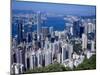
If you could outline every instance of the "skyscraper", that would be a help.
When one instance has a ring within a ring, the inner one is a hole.
[[[84,32],[87,34],[88,33],[93,33],[95,30],[95,25],[92,23],[84,23],[85,28]]]
[[[82,36],[82,50],[88,49],[87,48],[87,43],[88,39],[87,41],[87,35],[83,33]]]
[[[73,35],[73,27],[71,25],[70,30],[70,34]]]
[[[32,33],[32,17],[29,17],[28,28],[27,36],[28,40],[28,42],[32,42],[32,36],[33,38]]]
[[[90,23],[88,23],[88,33],[90,33],[94,31],[94,24]]]
[[[71,61],[73,50],[73,45],[72,44],[68,44],[68,48],[67,46],[68,50],[68,57]]]
[[[23,34],[22,29],[23,31],[23,25],[22,27],[23,23],[23,22],[21,18],[19,17],[18,21],[17,19],[18,29],[18,35],[17,39],[18,37],[17,41],[18,39],[18,44],[20,44],[22,42],[23,38]]]
[[[68,59],[68,54],[67,45],[66,43],[63,47],[62,45],[62,64],[64,60]]]
[[[46,50],[45,53],[45,66],[47,66],[52,63],[52,52],[50,50]]]
[[[37,61],[38,67],[40,67],[42,66],[42,58],[41,51],[40,48],[37,52],[37,57],[38,63]]]
[[[82,24],[84,25],[84,33],[87,34],[88,32],[88,24],[86,23]]]
[[[41,28],[41,12],[39,10],[37,13],[37,38],[39,39],[40,38]]]
[[[80,26],[80,38],[82,38],[82,34],[84,33],[84,26]]]
[[[79,21],[74,21],[73,24],[73,36],[75,37],[79,37],[80,28],[79,27],[80,21],[78,20]]]
[[[60,63],[61,63],[61,53],[57,53],[57,62]]]
[[[53,27],[49,27],[49,32],[53,37]]]
[[[43,27],[41,28],[41,32],[43,35],[44,40],[47,36],[48,38],[49,32],[49,27]]]
[[[91,41],[91,51],[94,52],[95,50],[94,45],[95,47],[95,43],[92,39]]]

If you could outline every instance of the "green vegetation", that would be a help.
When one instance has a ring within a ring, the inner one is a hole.
[[[44,67],[34,68],[33,70],[29,70],[24,73],[42,73],[45,72],[43,73],[48,72],[57,72],[66,71],[70,71],[71,69],[67,67],[65,67],[59,63],[56,62],[56,63],[48,65],[49,66]]]
[[[25,74],[30,73],[42,73],[51,72],[55,72],[68,71],[82,70],[96,69],[96,55],[94,55],[89,59],[85,58],[83,62],[84,63],[81,63],[78,67],[71,69],[67,67],[64,67],[64,65],[60,65],[62,64],[56,62],[53,64],[51,64],[45,67],[34,68],[34,69],[26,71],[25,73],[24,71]]]
[[[92,69],[96,69],[96,55],[94,55],[89,59],[85,58],[83,62],[84,63],[82,63],[76,68],[73,69],[76,70],[87,70]]]

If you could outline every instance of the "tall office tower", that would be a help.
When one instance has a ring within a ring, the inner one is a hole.
[[[68,44],[67,49],[68,47],[68,58],[71,59],[72,59],[73,47],[73,45],[72,44]]]
[[[35,33],[33,31],[32,34],[32,43],[34,46],[35,43],[35,39],[34,41],[35,37]]]
[[[38,66],[38,52],[34,53],[36,52],[34,51],[29,50],[32,48],[28,49],[30,48],[26,48],[27,50],[25,53],[25,57],[24,62],[25,60],[25,66],[26,70],[28,70]]]
[[[28,24],[29,32],[32,32],[33,20],[33,18],[31,17],[29,17]]]
[[[37,57],[38,63],[37,61],[38,67],[40,67],[42,66],[42,54],[40,48],[37,52]]]
[[[45,44],[45,40],[43,36],[43,33],[39,34],[41,35],[41,43],[40,41],[41,45],[42,50],[43,49]]]
[[[61,53],[57,53],[57,62],[60,63],[61,63]]]
[[[32,32],[27,32],[27,41],[28,43],[32,42]]]
[[[23,26],[22,32],[23,40],[24,44],[26,41],[26,36],[24,28],[24,23]]]
[[[80,30],[79,26],[80,27],[79,25],[80,23],[79,19],[78,21],[74,21],[73,24],[73,36],[75,37],[79,37]]]
[[[13,39],[12,37],[12,48],[16,48],[17,46],[17,40],[15,36]]]
[[[27,52],[25,52],[25,68],[27,71]]]
[[[41,40],[45,40],[43,36],[43,33],[39,34],[41,35]]]
[[[29,17],[28,22],[28,27],[27,36],[27,40],[29,42],[27,43],[32,42],[32,36],[33,38],[32,33],[32,17]]]
[[[12,47],[11,54],[11,59],[12,57],[11,64],[16,63],[17,63],[17,49],[16,49]]]
[[[26,40],[26,35],[25,24],[25,19],[23,19],[22,30],[23,41],[25,44]]]
[[[30,52],[30,57],[29,55],[30,63],[30,69],[32,69],[36,67],[36,63],[35,65],[36,61],[36,55],[35,51],[31,51],[33,52]]]
[[[23,51],[24,50],[20,49],[19,54],[19,63],[17,63],[21,66],[19,66],[19,70],[22,74],[23,69],[21,68],[24,68],[25,63],[25,59],[24,58],[26,57],[23,57]]]
[[[35,68],[36,66],[36,55],[34,53],[32,56],[32,66],[33,64],[32,68]]]
[[[39,41],[41,30],[41,21],[42,23],[41,18],[41,12],[39,10],[37,13],[37,37]]]
[[[55,43],[51,43],[50,49],[52,50],[52,57],[54,60],[55,48]]]
[[[62,64],[64,60],[68,59],[68,55],[67,44],[64,44],[62,47]]]
[[[70,34],[73,35],[73,28],[72,23],[70,29]]]
[[[20,52],[18,48],[17,48],[15,52],[15,56],[16,60],[15,59],[16,63],[20,63],[20,56],[19,58],[20,54],[19,52]]]
[[[33,33],[32,37],[34,41],[37,41],[37,36],[36,32],[33,32]]]
[[[53,33],[53,27],[49,27],[49,32],[52,38],[54,36]]]
[[[19,19],[17,21],[18,27],[17,32],[18,30],[18,38],[17,36],[18,40],[18,44],[20,44],[22,42],[23,38],[23,31],[22,33],[23,27],[22,29],[23,22],[20,16]]]
[[[90,23],[88,23],[88,33],[90,33],[94,31],[94,24]]]
[[[92,39],[91,41],[91,51],[94,52],[95,52],[95,43]]]
[[[49,43],[49,49],[51,52],[51,61],[53,64],[53,59],[54,55],[53,50],[54,52],[54,43]]]
[[[53,52],[57,57],[57,55],[60,51],[59,50],[59,41],[55,41],[53,45],[54,45],[53,48]]]
[[[83,50],[87,49],[87,43],[88,39],[87,41],[87,35],[83,33],[82,36],[82,50],[85,51]]]
[[[49,47],[50,46],[49,48],[52,52],[53,50],[53,43],[49,43]]]
[[[25,70],[25,45],[21,51],[21,55],[23,67]]]
[[[21,66],[17,67],[19,68],[17,69],[21,68],[21,70],[23,69],[20,67],[23,65],[24,68],[24,64],[25,65],[23,60],[24,60],[23,54],[23,50],[22,47],[17,47],[13,48],[12,46],[12,53],[11,57],[12,57],[11,63],[13,64],[17,64]],[[21,72],[22,72],[22,71],[21,71]]]
[[[47,66],[52,63],[52,52],[50,50],[46,50],[45,53],[45,66]]]
[[[33,65],[34,61],[33,63],[34,60],[33,57],[35,55],[30,55],[30,69],[31,69],[35,68],[33,67],[34,63]]]
[[[49,32],[49,27],[43,27],[41,28],[41,32],[43,35],[44,40],[47,36],[48,38]]]
[[[93,33],[96,33],[96,24],[93,23]]]
[[[45,65],[45,51],[46,53],[45,49],[42,49],[41,47],[41,55],[42,63],[42,67],[46,66]]]
[[[82,38],[82,34],[84,33],[84,26],[80,26],[80,38]]]
[[[30,57],[30,69],[32,69],[40,66],[40,62],[41,58],[40,59],[41,51],[39,50],[37,51],[32,51]]]
[[[45,43],[44,49],[45,48],[47,51],[50,47],[50,43],[48,39],[49,38],[46,38]]]
[[[87,34],[88,32],[88,23],[83,23],[84,29],[84,33]]]

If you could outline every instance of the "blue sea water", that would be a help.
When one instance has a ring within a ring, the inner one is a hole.
[[[51,17],[47,18],[47,19],[43,24],[43,26],[51,27],[51,25],[54,29],[55,30],[60,31],[64,30],[66,21],[62,18],[64,17]]]

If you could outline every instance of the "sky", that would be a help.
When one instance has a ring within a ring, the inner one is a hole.
[[[67,14],[72,15],[76,15],[87,16],[96,15],[96,6],[84,5],[79,5],[67,4],[63,4],[49,3],[45,3],[41,2],[43,3],[37,2],[28,2],[24,1],[26,2],[22,1],[18,1],[12,0],[12,9],[14,10],[18,9],[16,10],[25,10],[40,11],[52,13]]]

